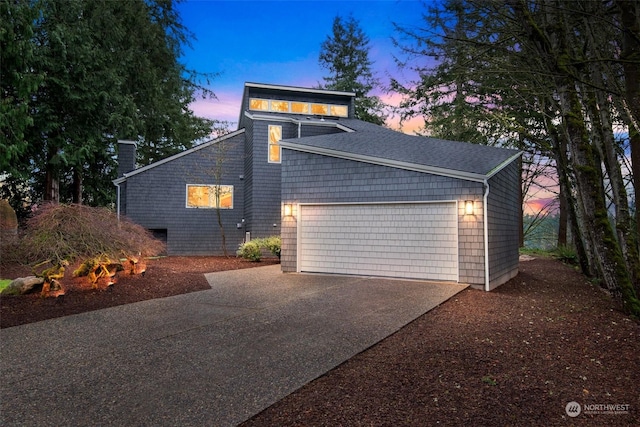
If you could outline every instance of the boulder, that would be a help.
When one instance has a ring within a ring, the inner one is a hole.
[[[14,209],[10,205],[7,200],[0,199],[0,239],[4,241],[8,240],[17,236],[18,223],[16,213]]]
[[[44,284],[44,279],[40,277],[33,276],[29,276],[24,278],[18,278],[14,280],[4,289],[0,293],[2,295],[22,295],[32,291],[34,287]]]

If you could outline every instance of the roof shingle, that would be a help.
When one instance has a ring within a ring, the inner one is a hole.
[[[360,156],[367,159],[378,159],[402,164],[454,171],[477,175],[488,176],[511,159],[517,158],[520,153],[518,150],[417,136],[408,135],[373,124],[354,119],[339,119],[340,124],[355,131],[284,140],[283,147],[304,151],[316,151],[320,149],[338,157],[349,157]]]

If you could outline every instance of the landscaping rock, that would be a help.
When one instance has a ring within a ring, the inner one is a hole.
[[[44,279],[39,277],[33,276],[29,276],[22,278],[18,278],[12,281],[1,293],[0,291],[0,295],[22,295],[32,291],[34,287],[44,284]]]
[[[15,210],[11,207],[7,200],[0,199],[0,240],[5,241],[16,237],[17,235],[18,222]]]

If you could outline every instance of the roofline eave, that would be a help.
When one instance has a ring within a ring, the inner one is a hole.
[[[475,182],[483,183],[488,177],[484,174],[480,174],[437,167],[399,161],[372,156],[362,155],[324,148],[309,146],[304,146],[297,144],[284,141],[280,141],[281,147],[297,151],[334,157],[395,168],[420,172],[460,179]]]
[[[270,89],[288,91],[307,93],[313,93],[335,95],[339,95],[353,97],[357,95],[355,92],[347,92],[332,90],[320,89],[316,89],[293,86],[280,85],[266,84],[260,83],[246,82],[245,87],[259,88],[264,89]]]
[[[112,181],[113,185],[117,185],[123,183],[128,178],[156,167],[205,148],[216,143],[218,143],[230,138],[241,134],[245,132],[245,128],[242,128],[218,138],[205,142],[189,149],[145,166],[123,174],[123,176]]]
[[[245,110],[244,115],[250,119],[254,120],[265,121],[279,122],[292,123],[298,125],[308,125],[319,126],[334,127],[346,132],[355,132],[354,130],[342,124],[337,122],[318,119],[304,118],[306,119],[297,119],[293,117],[251,113]]]
[[[523,155],[524,151],[518,151],[518,152],[504,161],[494,168],[486,175],[486,179],[489,179],[495,175],[511,163],[518,158]]]

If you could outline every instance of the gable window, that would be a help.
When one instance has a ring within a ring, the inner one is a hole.
[[[187,184],[186,205],[187,208],[224,209],[233,209],[233,185],[211,185]]]
[[[268,128],[268,159],[269,163],[281,163],[281,148],[279,143],[282,138],[282,126],[276,125],[269,125]]]

